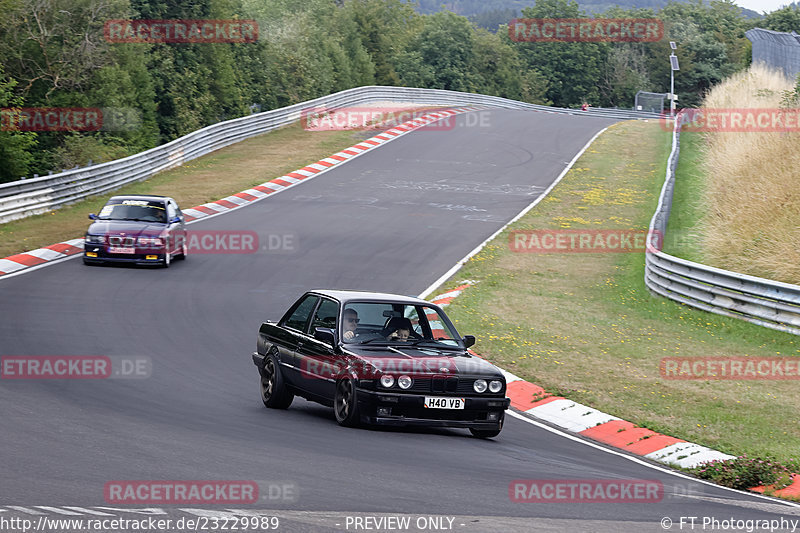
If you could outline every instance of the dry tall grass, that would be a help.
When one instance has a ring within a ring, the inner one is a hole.
[[[703,200],[707,209],[702,229],[706,261],[717,267],[796,284],[800,283],[800,132],[716,132],[707,134],[706,151],[703,164],[708,183]],[[779,108],[784,91],[792,89],[792,82],[775,71],[757,65],[730,78],[712,89],[703,106],[710,109],[731,108]]]

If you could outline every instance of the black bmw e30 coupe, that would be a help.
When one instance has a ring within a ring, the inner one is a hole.
[[[466,428],[477,438],[492,438],[500,433],[510,400],[505,396],[506,382],[502,372],[491,364],[469,353],[468,348],[476,342],[473,336],[461,337],[440,307],[418,298],[379,293],[336,290],[312,290],[297,300],[277,323],[267,321],[260,326],[256,350],[252,358],[260,373],[262,401],[267,408],[287,409],[296,395],[334,408],[337,422],[346,427],[367,424]]]

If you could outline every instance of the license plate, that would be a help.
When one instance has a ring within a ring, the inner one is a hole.
[[[121,247],[109,247],[108,249],[108,253],[125,254],[134,254],[135,252],[135,248]]]
[[[464,409],[465,404],[465,400],[462,398],[431,397],[430,397],[426,397],[424,405],[426,408],[449,409]]]

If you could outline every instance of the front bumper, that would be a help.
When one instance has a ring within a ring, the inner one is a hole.
[[[369,390],[359,388],[357,392],[359,408],[363,422],[377,425],[443,427],[482,429],[489,430],[499,429],[502,423],[504,412],[510,405],[510,398],[493,397],[457,396],[465,399],[464,409],[444,409],[424,408],[425,396],[444,396],[440,394],[392,393]]]
[[[166,258],[166,254],[164,249],[154,249],[150,250],[136,249],[137,253],[129,254],[113,254],[108,252],[105,245],[95,244],[84,244],[84,250],[83,257],[86,262],[99,263],[104,263],[108,262],[117,263],[148,264],[160,264],[165,262]]]

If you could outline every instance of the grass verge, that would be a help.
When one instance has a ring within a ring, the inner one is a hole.
[[[623,122],[615,125],[597,139],[548,197],[474,256],[443,289],[450,289],[466,278],[479,282],[459,296],[447,310],[462,332],[478,336],[476,350],[493,362],[548,390],[659,432],[696,442],[733,455],[771,456],[783,461],[800,459],[800,401],[796,381],[735,381],[663,380],[659,364],[663,357],[745,356],[756,357],[800,355],[797,337],[736,320],[705,313],[650,295],[643,284],[644,258],[642,253],[517,253],[509,249],[509,231],[516,229],[577,229],[646,228],[655,208],[664,177],[671,137],[654,122]]]
[[[704,141],[704,134],[695,132],[683,132],[680,138],[680,151],[673,195],[673,207],[671,211],[663,247],[664,252],[687,260],[704,263],[701,242],[702,234],[700,228],[706,212],[703,196],[697,193],[705,189],[706,185],[702,168]]]

